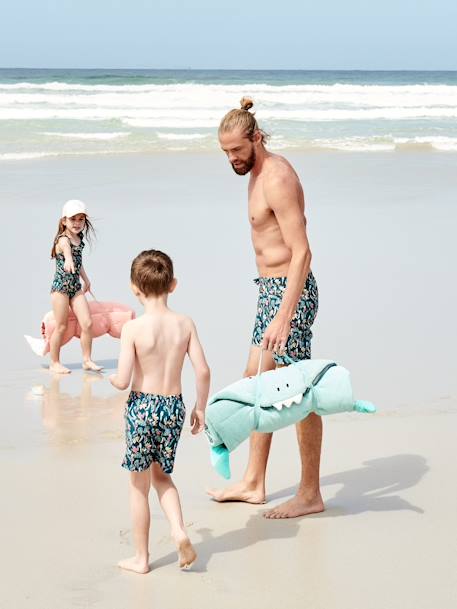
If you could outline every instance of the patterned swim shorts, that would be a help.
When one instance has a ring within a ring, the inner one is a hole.
[[[131,471],[140,472],[149,468],[153,462],[158,463],[167,475],[173,471],[176,449],[185,419],[185,406],[181,395],[167,396],[131,391],[125,409],[126,453],[122,466]]]
[[[318,308],[318,292],[317,283],[311,271],[306,281],[304,289],[298,302],[295,314],[291,322],[291,331],[286,345],[285,352],[291,359],[298,361],[311,358],[311,342],[312,336],[311,327],[315,319]],[[256,317],[252,340],[253,345],[260,346],[267,328],[278,312],[287,283],[287,277],[261,277],[253,280],[259,287],[259,294]],[[286,363],[281,355],[273,354],[274,360],[278,365]]]

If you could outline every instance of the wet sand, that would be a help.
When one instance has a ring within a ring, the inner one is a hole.
[[[42,314],[48,309],[52,265],[47,256],[62,200],[75,196],[91,201],[100,235],[95,250],[85,252],[85,265],[98,299],[121,300],[139,309],[128,289],[129,260],[145,247],[160,247],[174,256],[179,285],[171,305],[194,316],[212,368],[214,390],[239,377],[244,367],[255,310],[254,265],[245,210],[245,179],[234,176],[222,156],[201,155],[55,160],[0,165],[1,194],[6,208],[2,244],[5,290],[2,312],[4,320],[0,414],[0,470],[4,488],[0,505],[2,539],[0,607],[66,608],[185,607],[241,607],[337,609],[453,609],[457,603],[455,514],[457,502],[454,442],[457,418],[454,304],[455,154],[288,154],[302,176],[308,203],[309,230],[321,300],[313,347],[315,357],[334,358],[351,370],[356,396],[374,401],[380,410],[376,416],[346,415],[325,419],[322,482],[326,513],[288,521],[267,521],[261,517],[267,507],[211,503],[203,489],[222,483],[211,470],[205,438],[184,433],[177,457],[175,480],[182,494],[185,518],[200,558],[191,573],[182,573],[157,501],[153,499],[151,542],[152,571],[146,577],[120,571],[115,563],[132,552],[126,473],[120,466],[123,450],[122,410],[126,394],[116,393],[102,376],[81,372],[77,341],[65,348],[63,362],[74,370],[69,378],[52,378],[22,339],[22,333],[37,335]],[[275,435],[268,474],[268,508],[292,495],[300,473],[292,428]],[[115,367],[118,343],[105,337],[94,342],[94,356],[109,369]],[[248,451],[245,445],[233,456],[233,479],[241,475]],[[182,384],[187,405],[193,405],[192,377],[187,365]]]

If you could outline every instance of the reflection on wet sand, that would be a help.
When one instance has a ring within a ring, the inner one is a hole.
[[[67,380],[60,375],[52,375],[49,385],[34,385],[25,397],[41,402],[42,408],[42,422],[51,442],[57,444],[70,444],[89,443],[94,440],[105,439],[119,439],[123,437],[123,409],[126,398],[125,394],[115,394],[104,397],[95,394],[94,387],[101,383],[107,382],[102,375],[87,373],[82,375],[79,394],[74,395],[61,391],[61,384]]]

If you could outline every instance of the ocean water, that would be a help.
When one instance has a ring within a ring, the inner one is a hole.
[[[0,69],[0,161],[29,159],[47,156],[103,154],[148,153],[163,151],[211,150],[217,148],[217,127],[222,116],[237,105],[243,95],[253,96],[258,123],[271,135],[271,149],[333,149],[347,151],[394,151],[417,148],[446,152],[457,151],[457,72],[270,71],[160,70],[46,70]]]

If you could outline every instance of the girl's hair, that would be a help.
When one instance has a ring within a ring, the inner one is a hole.
[[[57,243],[60,237],[64,235],[66,227],[64,222],[66,218],[62,218],[59,220],[57,232],[54,239],[52,248],[51,253],[51,258],[55,258],[57,254],[56,253],[56,249]],[[82,231],[83,235],[87,240],[90,244],[92,242],[92,238],[96,235],[94,227],[89,219],[86,214],[85,219],[85,225]]]
[[[241,108],[229,111],[222,119],[218,130],[219,134],[226,132],[229,132],[237,128],[241,129],[245,137],[246,137],[251,141],[253,141],[255,132],[258,131],[262,135],[261,141],[264,145],[269,137],[269,135],[259,127],[255,117],[255,113],[248,111],[253,107],[254,103],[252,99],[244,96],[240,101]]]

